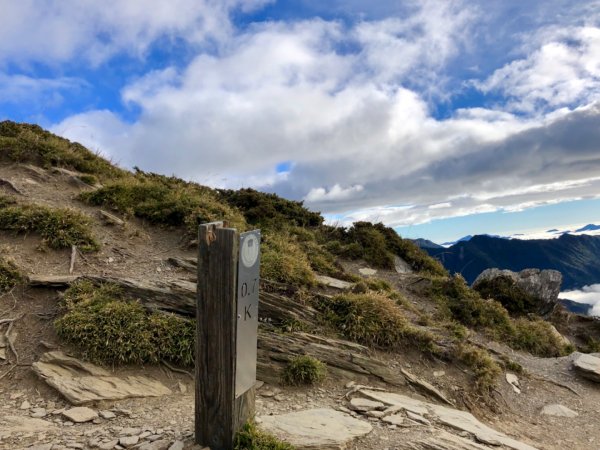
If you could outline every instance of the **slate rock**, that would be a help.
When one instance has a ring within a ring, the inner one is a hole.
[[[68,356],[59,351],[54,351],[43,354],[39,361],[32,365],[34,372],[50,385],[56,389],[74,405],[79,405],[94,401],[105,400],[116,400],[135,397],[153,397],[171,394],[170,390],[160,382],[141,376],[130,376],[122,378],[114,376],[105,370],[95,365],[83,362]]]
[[[124,436],[119,439],[119,445],[120,445],[125,448],[130,448],[136,445],[139,441],[139,437],[137,436]]]
[[[378,401],[375,401],[359,397],[356,397],[351,399],[349,408],[354,411],[365,412],[382,408],[386,405]]]
[[[51,443],[47,443],[49,444],[40,444],[32,446],[27,448],[27,450],[50,450],[53,448],[53,444]]]
[[[376,269],[368,268],[360,268],[358,270],[361,275],[368,276],[372,276],[376,274],[377,272],[377,270]]]
[[[560,417],[573,418],[578,416],[579,414],[565,406],[560,404],[552,404],[544,406],[541,412],[542,415],[547,415],[551,416]]]
[[[600,382],[600,358],[587,354],[577,354],[573,356],[573,366],[576,371],[583,377],[595,382]]]
[[[183,450],[184,448],[184,443],[181,441],[177,440],[167,449],[170,450]]]
[[[103,411],[99,411],[99,415],[104,419],[109,420],[116,418],[116,414],[111,411],[105,410],[101,410]]]
[[[91,421],[97,418],[98,414],[93,410],[87,407],[77,407],[67,410],[63,411],[61,414],[71,421],[75,423],[82,423]]]
[[[394,266],[397,273],[405,274],[410,273],[414,272],[413,271],[412,267],[406,261],[400,257],[396,255],[394,258]]]
[[[288,442],[299,450],[308,449],[336,450],[346,448],[347,443],[360,436],[367,434],[372,431],[372,426],[367,422],[353,418],[346,414],[332,409],[323,408],[321,409],[313,409],[279,415],[263,416],[260,428]]]
[[[170,446],[171,441],[169,440],[164,439],[160,439],[151,442],[147,442],[142,444],[138,447],[136,447],[140,450],[168,450]]]
[[[317,282],[326,286],[337,289],[342,290],[346,290],[350,289],[353,285],[352,283],[326,276],[321,275],[317,275],[316,278]]]

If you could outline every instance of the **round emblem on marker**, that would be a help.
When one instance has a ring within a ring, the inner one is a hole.
[[[241,259],[244,266],[249,268],[253,266],[256,262],[258,258],[259,252],[259,246],[257,237],[254,235],[249,235],[243,240],[241,254]]]

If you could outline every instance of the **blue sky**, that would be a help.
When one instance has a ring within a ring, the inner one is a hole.
[[[300,200],[340,225],[357,220],[383,221],[406,235],[444,241],[475,233],[508,234],[600,220],[600,1],[437,0],[377,2],[363,0],[299,1],[239,0],[139,0],[94,2],[90,0],[0,0],[0,118],[36,123],[103,154],[123,166],[176,175],[218,187],[252,187]]]

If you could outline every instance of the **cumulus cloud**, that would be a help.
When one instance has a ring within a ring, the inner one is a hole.
[[[600,284],[596,284],[592,285],[586,286],[579,290],[566,291],[560,293],[559,298],[571,300],[580,303],[591,305],[592,309],[590,310],[589,315],[600,316]]]
[[[0,64],[10,62],[27,65],[32,61],[56,64],[78,58],[98,65],[120,51],[140,56],[157,40],[175,41],[179,39],[199,45],[207,40],[223,40],[233,31],[228,14],[237,9],[248,11],[265,4],[271,0],[141,0],[107,0],[100,2],[93,0],[22,0],[17,2],[10,0],[0,0]]]
[[[600,164],[598,155],[600,104],[590,103],[573,109],[559,108],[547,114],[517,115],[507,111],[480,107],[460,109],[448,119],[434,119],[424,92],[405,87],[411,74],[437,70],[452,54],[456,45],[440,45],[442,55],[426,59],[413,58],[403,45],[419,47],[422,52],[430,51],[427,35],[438,31],[423,25],[427,4],[415,14],[419,39],[404,37],[404,28],[388,20],[352,26],[316,19],[291,24],[276,22],[260,24],[230,39],[219,55],[201,53],[184,69],[169,68],[149,73],[122,89],[123,101],[140,109],[140,118],[130,125],[109,111],[93,111],[68,118],[53,128],[104,152],[128,166],[137,165],[147,170],[171,173],[220,186],[238,187],[250,185],[306,201],[309,206],[335,216],[336,220],[373,219],[384,217],[390,225],[418,224],[437,218],[500,210],[512,210],[598,195]],[[399,67],[393,62],[385,66],[380,51],[398,46],[410,56]],[[283,176],[277,176],[275,168],[281,161],[293,161],[293,168]],[[465,30],[469,19],[459,14],[450,29]],[[338,51],[347,40],[362,43],[355,52]],[[527,98],[526,91],[538,89],[536,83],[524,85],[521,98]],[[582,59],[589,62],[591,75],[596,61],[589,55]],[[594,36],[589,28],[581,28],[580,36]]]
[[[553,29],[551,33],[547,31],[541,32],[547,41],[525,58],[516,60],[497,70],[486,81],[474,83],[484,92],[496,91],[511,99],[506,108],[530,113],[540,109],[556,108],[580,103],[581,101],[590,102],[600,99],[600,28],[590,26]]]
[[[253,23],[237,29],[230,14],[260,8],[270,0],[197,0],[109,2],[34,0],[15,2],[0,0],[0,66],[21,67],[45,63],[50,67],[78,61],[98,67],[110,63],[115,55],[143,56],[153,48],[184,42],[188,58],[178,66],[157,66],[137,79],[130,79],[120,89],[122,106],[140,114],[128,114],[127,120],[115,110],[87,110],[62,119],[52,127],[55,132],[81,142],[121,164],[179,176],[220,187],[256,187],[299,200],[341,222],[356,220],[383,220],[390,225],[418,224],[438,218],[501,210],[512,211],[550,203],[597,196],[600,191],[598,146],[600,135],[600,15],[589,5],[576,5],[564,0],[551,0],[527,7],[517,0],[495,3],[457,0],[397,1],[371,8],[372,1],[336,0],[331,7],[349,11],[350,20],[307,19]],[[57,97],[78,85],[76,78],[0,74],[0,93],[16,103],[32,92]],[[477,89],[479,95],[497,100],[458,109],[440,118],[435,109],[465,89]],[[458,87],[455,72],[476,78]],[[324,9],[324,4],[304,0],[305,6]],[[289,171],[276,170],[283,161],[289,162]],[[502,52],[500,66],[488,67]],[[500,22],[516,12],[519,20]],[[494,54],[493,58],[481,57],[486,50]]]

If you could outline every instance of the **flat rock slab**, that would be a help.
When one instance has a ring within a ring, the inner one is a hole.
[[[496,446],[502,445],[515,450],[536,450],[536,448],[516,440],[487,426],[474,417],[471,413],[411,398],[400,394],[363,389],[358,392],[370,399],[378,401],[390,406],[386,411],[392,411],[396,412],[402,410],[422,416],[426,415],[428,420],[433,423],[440,423],[451,427],[458,430],[472,434],[479,442]],[[383,418],[384,422],[388,417]]]
[[[551,416],[560,417],[573,418],[578,416],[579,414],[565,406],[560,404],[552,404],[544,406],[541,412],[542,415],[547,415]]]
[[[416,449],[455,450],[491,450],[492,447],[486,445],[482,445],[460,436],[455,435],[440,429],[436,429],[432,435],[424,437],[415,442],[412,442],[405,446],[399,448],[410,450]]]
[[[596,382],[600,382],[600,358],[598,358],[588,354],[580,354],[575,356],[573,362],[573,366],[578,373],[583,377]]]
[[[397,411],[402,410],[406,410],[421,415],[429,413],[428,403],[399,394],[387,392],[367,390],[361,390],[360,393],[373,400],[378,401],[390,406],[394,406],[398,408],[392,408]]]
[[[77,423],[82,423],[91,421],[99,417],[95,410],[85,407],[76,407],[68,410],[63,411],[62,415],[67,418],[71,421]]]
[[[359,271],[359,273],[365,276],[372,276],[376,274],[377,272],[377,270],[369,268],[361,268],[357,270]]]
[[[479,442],[492,445],[502,445],[515,450],[536,450],[534,447],[511,438],[493,429],[482,423],[469,412],[454,409],[437,405],[433,405],[432,410],[433,414],[439,422],[457,429],[461,431],[472,433]]]
[[[27,432],[35,433],[38,432],[44,432],[55,429],[57,427],[52,423],[45,420],[34,418],[30,418],[22,416],[17,416],[8,415],[4,416],[0,416],[0,435],[5,433],[7,434]]]
[[[105,370],[95,365],[83,362],[68,356],[59,351],[54,351],[43,354],[39,361],[32,365],[34,372],[47,383],[56,389],[70,402],[75,405],[79,405],[94,401],[105,400],[117,400],[136,397],[154,397],[171,394],[170,390],[160,382],[143,376],[129,376],[122,378],[112,375]]]
[[[356,397],[351,399],[349,408],[356,411],[360,411],[364,412],[373,410],[378,409],[382,409],[385,405],[380,402],[358,397]]]
[[[326,286],[341,290],[349,290],[353,285],[352,283],[326,276],[321,275],[317,275],[316,278],[317,282]]]
[[[356,438],[367,434],[372,431],[372,426],[367,422],[356,419],[342,412],[331,409],[314,409],[273,416],[263,416],[260,427],[266,431],[289,443],[299,450],[341,450],[346,449],[347,444]]]

